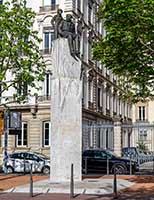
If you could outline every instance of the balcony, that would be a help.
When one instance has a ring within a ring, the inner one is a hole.
[[[136,122],[139,123],[149,123],[148,119],[136,119]]]
[[[50,55],[52,50],[52,48],[47,48],[45,49],[41,49],[40,52],[42,55]]]
[[[89,101],[88,102],[88,108],[93,110],[94,108],[94,103]]]
[[[49,95],[46,95],[42,96],[38,96],[38,100],[37,98],[39,104],[40,101],[41,102],[46,101],[50,101],[51,100],[51,96]]]
[[[51,12],[49,11],[57,10],[58,9],[58,5],[53,5],[55,4],[51,5],[48,5],[40,7],[40,10],[38,11],[43,12]]]
[[[110,116],[110,110],[108,109],[106,109],[106,115],[109,116]]]

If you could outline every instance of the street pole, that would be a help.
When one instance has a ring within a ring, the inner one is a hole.
[[[4,173],[7,173],[7,167],[8,153],[8,142],[9,128],[9,110],[6,110],[4,114]]]

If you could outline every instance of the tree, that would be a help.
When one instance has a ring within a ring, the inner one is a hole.
[[[99,17],[103,22],[103,25],[106,31],[106,34],[100,41],[96,41],[94,45],[94,58],[101,61],[103,65],[114,72],[118,77],[124,88],[127,93],[125,93],[125,97],[131,97],[135,101],[143,100],[147,97],[154,98],[154,1],[152,0],[103,0],[98,13]]]
[[[33,26],[35,14],[32,10],[26,7],[26,0],[22,0],[18,1],[16,0],[12,0],[12,3],[7,2],[0,5],[0,39],[1,37],[0,44],[0,81],[1,97],[4,92],[14,89],[18,92],[13,93],[14,102],[23,102],[26,98],[31,93],[30,88],[39,89],[38,85],[38,81],[43,81],[44,77],[45,69],[45,65],[42,57],[40,53],[38,45],[41,41],[37,35],[37,31],[33,30]],[[5,106],[8,102],[7,98]],[[27,92],[27,88],[29,89]]]

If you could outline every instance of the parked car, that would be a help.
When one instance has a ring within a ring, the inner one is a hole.
[[[49,174],[50,172],[50,162],[49,158],[42,154],[35,152],[16,152],[8,155],[8,159],[5,161],[3,161],[3,171],[7,169],[7,173],[20,172],[30,172],[32,166],[32,171],[35,172],[40,172],[44,174]]]
[[[152,161],[153,161],[153,155],[152,155],[147,152],[146,153],[136,147],[124,147],[126,148],[122,148],[122,156],[133,159],[137,161],[139,165],[145,162]]]
[[[116,172],[116,174],[125,174],[129,172],[130,172],[130,168],[131,166],[132,173],[136,171],[138,171],[138,165],[136,161],[125,158],[119,157],[114,153],[111,151],[100,149],[91,149],[83,151],[82,158],[82,165],[83,173],[87,172],[104,173],[106,174],[107,172],[107,167],[109,172],[110,173],[114,173],[114,169]]]

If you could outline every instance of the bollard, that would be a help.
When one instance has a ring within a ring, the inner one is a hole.
[[[131,155],[130,158],[130,175],[132,175],[132,164]]]
[[[30,164],[30,197],[33,197],[33,183],[32,170],[32,164]]]
[[[107,175],[109,175],[109,158],[107,158]]]
[[[88,161],[87,163],[87,158],[85,158],[85,175],[89,174],[88,173],[88,167],[87,169],[88,165],[87,167]]]
[[[26,174],[26,170],[25,163],[25,156],[24,158],[24,176]]]
[[[71,164],[71,174],[70,187],[70,198],[74,198],[74,178],[73,173],[74,169],[73,168],[73,164]]]
[[[114,199],[117,199],[118,198],[117,191],[117,181],[116,170],[116,166],[114,169],[114,174],[113,187]]]
[[[154,155],[153,157],[153,173],[154,171]]]

